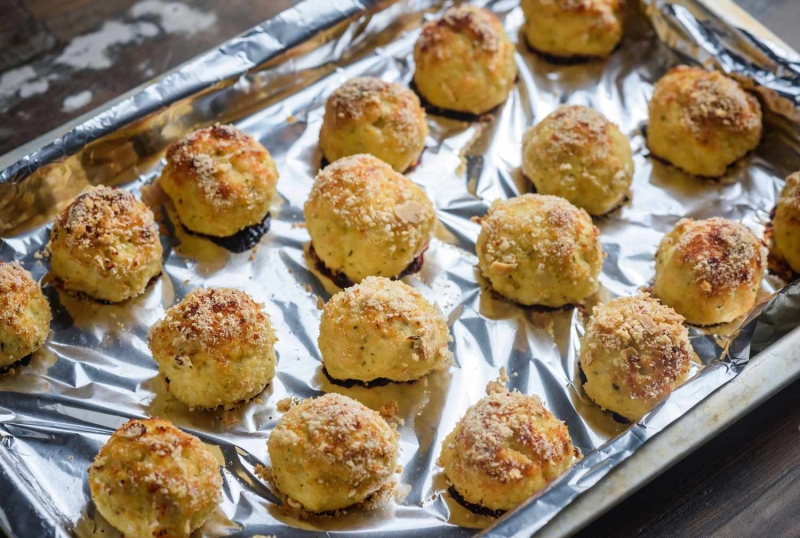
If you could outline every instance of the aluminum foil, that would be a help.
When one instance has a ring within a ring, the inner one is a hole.
[[[725,25],[693,0],[670,2],[646,0],[631,12],[623,44],[608,61],[566,66],[552,65],[518,45],[519,81],[506,104],[496,113],[471,123],[429,115],[431,131],[421,163],[410,175],[433,199],[441,224],[420,273],[403,279],[441,306],[450,321],[456,365],[413,385],[345,389],[329,383],[321,373],[317,341],[320,304],[338,290],[313,270],[305,252],[309,239],[302,225],[302,207],[321,161],[317,140],[325,98],[345,80],[363,73],[408,84],[413,74],[411,52],[420,24],[443,9],[436,0],[361,1],[351,0],[309,0],[164,77],[59,138],[19,158],[0,173],[0,258],[18,261],[43,280],[49,264],[41,254],[47,242],[51,214],[89,183],[121,184],[140,196],[159,174],[164,147],[196,126],[230,120],[268,146],[281,172],[271,229],[255,250],[236,255],[181,230],[168,206],[153,205],[163,226],[164,273],[144,295],[121,305],[101,305],[43,286],[54,311],[51,339],[29,364],[0,379],[0,527],[14,537],[55,536],[119,536],[96,512],[89,496],[85,470],[110,433],[131,417],[166,417],[212,446],[224,469],[224,502],[198,535],[203,536],[356,536],[469,536],[492,523],[485,536],[528,536],[652,437],[742,370],[753,353],[783,335],[800,311],[800,288],[790,287],[739,331],[737,323],[710,331],[690,330],[697,359],[693,377],[637,425],[625,428],[590,403],[581,390],[575,363],[586,315],[580,310],[541,312],[492,297],[477,274],[474,247],[479,228],[469,217],[483,215],[492,201],[531,190],[520,171],[520,143],[523,131],[563,102],[591,105],[617,124],[631,139],[636,168],[632,201],[610,217],[597,220],[606,254],[599,300],[635,293],[652,279],[656,245],[681,217],[739,219],[761,236],[786,174],[800,168],[800,147],[795,118],[797,71],[785,52]],[[275,403],[288,396],[305,398],[331,391],[345,393],[376,409],[391,401],[399,402],[403,498],[373,512],[351,510],[345,517],[296,520],[285,512],[255,469],[269,463],[265,443],[280,414]],[[486,382],[498,378],[502,367],[509,371],[509,388],[538,395],[566,425],[585,458],[538,496],[497,522],[473,515],[445,494],[446,482],[435,462],[443,439],[467,408],[485,395]],[[146,345],[147,328],[191,289],[201,286],[231,286],[246,290],[266,306],[279,337],[277,378],[261,396],[232,412],[192,412],[166,394]],[[643,136],[652,84],[673,64],[689,61],[708,63],[712,58],[718,67],[737,74],[763,95],[768,115],[763,143],[722,182],[698,181],[648,157]],[[523,16],[515,0],[481,1],[501,17],[511,38],[518,42]],[[763,299],[785,284],[768,276],[763,283]]]

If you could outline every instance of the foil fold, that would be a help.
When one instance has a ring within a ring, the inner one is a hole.
[[[420,165],[409,174],[432,198],[441,224],[420,273],[403,279],[439,304],[450,322],[456,364],[448,372],[431,375],[425,382],[370,388],[334,386],[323,377],[317,343],[320,304],[338,290],[316,271],[307,254],[309,236],[302,225],[302,207],[322,159],[316,143],[325,98],[345,80],[362,74],[409,84],[413,73],[412,49],[421,24],[447,7],[435,0],[308,0],[157,80],[35,151],[15,153],[0,160],[0,260],[18,260],[41,281],[49,268],[44,251],[53,214],[86,186],[100,183],[124,186],[151,203],[163,228],[164,274],[144,295],[121,305],[99,305],[72,297],[46,284],[44,288],[54,312],[51,339],[28,365],[0,378],[0,491],[9,493],[0,505],[0,526],[11,536],[117,536],[90,503],[85,469],[111,432],[131,417],[161,416],[199,437],[213,448],[223,466],[224,501],[199,536],[318,536],[322,531],[343,536],[470,536],[483,527],[482,536],[529,536],[651,438],[743,370],[751,357],[795,328],[800,310],[800,284],[789,285],[743,323],[707,331],[689,330],[697,359],[692,378],[637,424],[626,428],[595,407],[582,392],[576,363],[588,309],[548,312],[519,307],[492,295],[477,272],[474,245],[479,229],[469,218],[483,215],[492,201],[532,190],[520,171],[522,132],[564,102],[594,106],[630,138],[636,167],[632,201],[607,218],[597,220],[606,254],[598,301],[635,293],[651,281],[657,242],[680,218],[722,216],[741,221],[763,236],[785,176],[800,168],[798,117],[800,75],[794,55],[724,22],[697,0],[643,0],[632,7],[623,44],[608,61],[565,66],[549,64],[525,48],[519,32],[523,19],[517,0],[484,1],[502,20],[517,49],[520,78],[508,102],[493,114],[473,123],[429,115],[431,131]],[[342,392],[376,409],[393,400],[400,404],[403,497],[374,512],[352,511],[338,519],[297,520],[282,509],[258,471],[268,463],[266,440],[280,415],[275,404],[285,397],[307,398],[325,392]],[[469,513],[446,494],[447,484],[435,462],[443,439],[469,406],[485,395],[486,383],[499,377],[502,367],[510,374],[509,388],[536,394],[565,423],[585,458],[529,502],[496,521]],[[199,286],[229,286],[246,290],[265,305],[279,338],[277,378],[263,394],[234,412],[191,412],[168,396],[146,345],[147,328],[191,290]],[[216,122],[234,122],[270,149],[280,173],[271,229],[255,249],[237,255],[182,231],[172,210],[152,195],[165,147],[194,128]],[[643,132],[653,83],[670,67],[686,61],[725,70],[759,93],[767,111],[764,142],[725,182],[696,181],[648,156]],[[770,275],[763,281],[763,301],[786,284]]]

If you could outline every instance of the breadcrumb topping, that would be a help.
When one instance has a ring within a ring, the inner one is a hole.
[[[507,200],[495,202],[481,221],[482,225],[476,246],[481,271],[490,281],[494,291],[522,304],[556,307],[579,303],[597,291],[604,256],[598,231],[587,212],[574,206],[562,198],[550,195],[524,194]]]
[[[564,423],[555,418],[543,405],[539,398],[515,392],[494,392],[471,407],[445,441],[445,447],[460,466],[476,471],[502,483],[511,484],[538,473],[546,473],[542,466],[561,466],[566,462],[573,462],[575,454],[568,431]],[[440,461],[440,465],[447,467],[448,461]]]
[[[186,296],[183,301],[168,310],[164,318],[153,325],[149,332],[149,347],[171,394],[193,409],[198,407],[212,409],[222,406],[229,410],[257,396],[274,377],[276,358],[274,345],[277,340],[267,315],[258,304],[245,292],[227,288],[197,289]]]
[[[683,104],[681,121],[685,128],[701,136],[706,130],[723,128],[733,133],[760,131],[762,119],[760,105],[756,98],[742,89],[734,80],[717,71],[709,71],[695,66],[678,66],[671,69],[657,84],[654,99],[676,100]]]
[[[269,319],[260,306],[245,292],[228,288],[202,288],[191,291],[182,302],[168,310],[165,317],[150,328],[149,336],[152,346],[155,339],[163,340],[167,335],[173,337],[168,343],[173,349],[186,351],[200,349],[210,352],[217,349],[224,355],[228,354],[230,345],[237,346],[244,342],[260,344],[275,340],[269,325]],[[175,360],[182,360],[179,356]],[[189,360],[187,356],[183,360]]]
[[[683,317],[648,294],[644,293],[634,297],[619,298],[595,307],[582,344],[589,347],[587,351],[580,354],[584,367],[591,367],[598,353],[604,357],[615,357],[616,380],[626,384],[633,399],[660,399],[669,394],[674,384],[688,374],[692,351]]]
[[[590,216],[562,199],[554,196],[540,195],[524,195],[502,202],[495,202],[482,222],[482,226],[488,231],[488,239],[485,252],[487,261],[493,264],[493,268],[502,272],[505,268],[512,269],[533,255],[534,258],[547,258],[550,262],[568,267],[573,258],[577,239],[591,223]],[[531,210],[522,210],[522,206],[529,206]],[[596,229],[589,233],[599,234]]]
[[[525,20],[524,30],[527,43],[534,51],[569,62],[598,57],[607,57],[617,46],[622,36],[621,0],[522,0],[521,5]]]
[[[34,333],[36,328],[28,323],[22,323],[21,314],[28,309],[31,303],[40,292],[39,286],[34,280],[29,272],[24,269],[18,262],[0,262],[0,324],[11,329],[16,333],[21,335]]]
[[[420,138],[427,136],[427,127],[424,121],[424,112],[421,107],[419,99],[415,93],[406,87],[396,83],[390,83],[374,77],[358,77],[348,81],[332,93],[326,103],[326,121],[332,121],[336,123],[335,129],[342,129],[353,124],[368,123],[387,134],[398,152],[404,153],[416,147]]]
[[[52,317],[48,303],[37,283],[29,272],[16,262],[10,263],[0,262],[0,336],[0,367],[8,365],[37,349],[43,344],[49,332],[49,325]]]
[[[581,105],[562,105],[536,125],[526,130],[523,139],[523,174],[534,183],[538,193],[562,196],[570,202],[594,215],[602,215],[618,207],[629,192],[634,168],[629,141],[616,126],[595,110]]]
[[[305,207],[324,204],[346,227],[364,230],[379,229],[391,235],[403,235],[413,242],[418,236],[418,224],[431,219],[433,211],[429,200],[420,197],[411,187],[413,183],[378,159],[369,155],[355,155],[332,163],[318,174]]]
[[[381,462],[386,458],[391,458],[397,451],[396,434],[378,413],[345,396],[333,393],[312,400],[307,404],[301,404],[296,407],[299,418],[310,436],[310,449],[319,457],[334,465],[344,465],[348,468],[347,484],[356,489],[361,483],[377,474],[388,476],[394,473],[394,467],[386,468]],[[360,431],[365,435],[352,435]],[[376,429],[370,433],[366,428]]]
[[[753,94],[747,92],[732,79],[717,71],[707,71],[699,67],[679,66],[670,70],[656,83],[649,105],[649,122],[647,132],[647,144],[653,154],[692,174],[705,177],[719,177],[725,174],[728,168],[758,146],[762,133],[762,113],[759,101]]]
[[[761,124],[761,116],[753,113],[753,107],[758,108],[758,104],[754,97],[747,93],[734,81],[716,71],[708,72],[703,70],[703,75],[696,80],[692,91],[689,96],[691,102],[687,112],[691,121],[700,124],[707,123],[719,123],[734,131],[745,131],[759,128]]]
[[[156,419],[137,420],[133,418],[113,434],[89,468],[89,479],[92,497],[103,515],[110,519],[113,524],[135,534],[132,529],[148,529],[160,536],[189,531],[202,524],[205,516],[198,518],[199,514],[210,511],[220,501],[222,481],[215,458],[197,437],[183,432],[166,420]]]
[[[266,149],[252,137],[233,126],[217,124],[211,127],[198,130],[170,146],[167,152],[167,166],[164,173],[170,174],[173,180],[182,184],[193,184],[203,195],[205,202],[220,210],[232,207],[252,209],[260,208],[264,203],[265,191],[271,191],[278,178],[271,166],[272,162]],[[170,196],[174,198],[176,193],[171,192]],[[271,193],[266,197],[271,198]]]
[[[544,121],[554,122],[557,126],[550,138],[549,143],[543,149],[548,152],[563,155],[578,154],[582,155],[589,151],[599,160],[605,157],[610,152],[610,141],[608,133],[612,125],[602,114],[588,107],[577,105],[562,105],[547,117]]]

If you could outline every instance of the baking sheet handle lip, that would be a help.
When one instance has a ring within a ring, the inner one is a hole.
[[[0,173],[0,186],[21,181],[42,167],[74,154],[93,142],[180,100],[229,80],[234,80],[249,71],[255,69],[284,52],[305,42],[314,35],[351,17],[356,13],[396,0],[302,0],[301,2],[243,33],[192,59],[140,87],[132,94],[120,101],[113,100],[82,117],[87,119],[65,133],[58,135],[59,128],[35,140],[38,144],[32,152],[17,155],[18,150],[13,150],[0,158],[0,163],[8,163]],[[252,51],[248,50],[245,55],[231,53],[241,41],[251,39],[258,34],[272,38],[260,40],[264,47],[258,56],[251,58]],[[227,66],[227,70],[220,75],[219,70],[201,68],[208,64]],[[310,22],[298,25],[297,20]],[[279,36],[283,41],[276,40],[271,36]],[[31,147],[29,142],[20,148]]]

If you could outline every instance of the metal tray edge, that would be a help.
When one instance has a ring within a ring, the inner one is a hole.
[[[566,538],[574,535],[705,444],[800,377],[800,352],[792,348],[800,339],[800,327],[756,356],[740,374],[639,449],[598,483],[573,501],[535,534],[535,538]],[[697,0],[703,6],[720,19],[736,27],[744,29],[782,49],[789,55],[800,59],[800,54],[758,21],[732,0]],[[764,372],[766,362],[772,371]],[[742,405],[731,406],[731,402],[737,402]],[[783,376],[775,375],[783,371]]]

